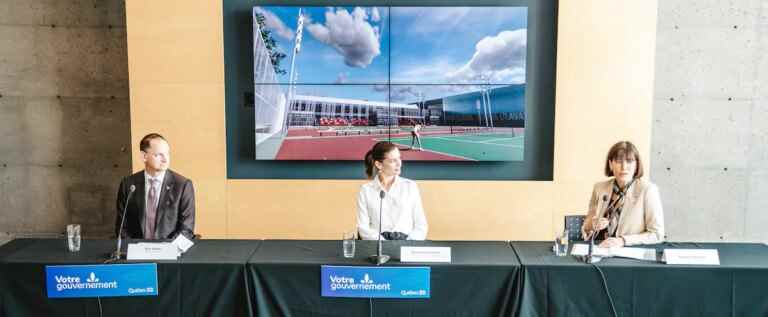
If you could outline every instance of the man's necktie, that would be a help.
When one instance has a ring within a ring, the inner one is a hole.
[[[145,218],[145,226],[144,239],[155,239],[155,233],[156,214],[157,204],[157,185],[160,180],[153,178],[149,178],[150,184],[148,195]]]

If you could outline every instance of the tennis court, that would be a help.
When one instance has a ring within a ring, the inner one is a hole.
[[[429,151],[462,158],[470,160],[487,161],[519,161],[523,160],[524,147],[524,135],[507,130],[500,132],[495,132],[481,131],[465,133],[444,134],[440,133],[430,134],[422,134],[421,138],[424,151]],[[394,137],[388,140],[394,143],[407,146],[411,146],[412,138],[408,136],[406,137]]]
[[[404,160],[443,161],[522,161],[524,150],[524,128],[508,128],[429,126],[420,131],[423,151],[410,150],[411,138],[410,127],[352,127],[319,129],[313,128],[292,129],[281,143],[275,159],[280,160],[360,160],[377,141],[390,141],[399,145]]]

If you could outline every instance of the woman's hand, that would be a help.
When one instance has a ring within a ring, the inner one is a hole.
[[[624,239],[622,238],[621,238],[612,237],[605,240],[601,243],[600,243],[599,247],[603,248],[622,247],[625,245]]]
[[[586,226],[582,227],[582,236],[584,240],[589,240],[592,234],[600,231],[608,227],[609,222],[607,218],[600,218],[596,217],[592,219],[591,223]],[[592,229],[591,230],[586,227],[591,225]]]
[[[598,231],[603,230],[608,227],[609,223],[609,221],[607,218],[603,217],[601,218],[597,218],[595,222],[594,221],[595,230]]]

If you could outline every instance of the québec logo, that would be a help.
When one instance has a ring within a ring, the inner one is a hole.
[[[99,279],[96,277],[94,272],[91,272],[89,276],[86,280],[87,282],[91,283],[95,283],[99,282]]]
[[[360,283],[363,284],[373,284],[374,282],[374,281],[370,279],[368,273],[364,274],[364,278],[360,280]]]

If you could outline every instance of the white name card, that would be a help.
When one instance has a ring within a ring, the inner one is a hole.
[[[664,249],[664,255],[667,264],[677,264],[700,265],[720,265],[718,250],[714,249]]]
[[[184,253],[190,248],[194,245],[194,243],[183,235],[184,234],[179,234],[171,243],[177,246],[177,247],[182,254]]]
[[[171,243],[164,242],[158,243],[151,243],[144,242],[140,243],[133,243],[128,245],[127,260],[176,260],[179,255],[179,250],[177,246]]]
[[[438,262],[451,263],[451,247],[424,247],[402,246],[400,250],[400,262]]]

